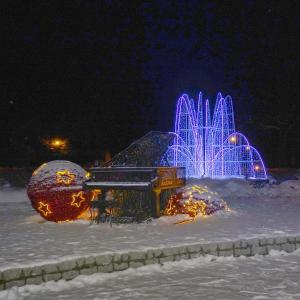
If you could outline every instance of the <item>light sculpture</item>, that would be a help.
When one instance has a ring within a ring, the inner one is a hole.
[[[203,217],[214,214],[216,212],[221,210],[230,211],[225,201],[219,197],[217,193],[211,191],[205,186],[194,185],[192,186],[187,186],[177,192],[176,194],[172,195],[168,201],[165,211],[165,215],[172,215],[185,214],[192,218],[190,221],[192,221],[198,216],[203,216]],[[178,224],[182,224],[187,222],[179,222]]]
[[[169,163],[176,166],[185,166],[187,177],[193,177],[197,178],[204,177],[220,178],[229,177],[237,177],[253,179],[267,179],[265,167],[262,158],[256,149],[252,146],[244,135],[236,131],[235,126],[234,113],[232,101],[230,96],[223,97],[221,93],[218,93],[213,115],[211,119],[209,100],[206,100],[203,109],[202,93],[199,93],[198,101],[196,107],[193,99],[189,98],[188,94],[183,94],[178,100],[177,104],[175,124],[175,136],[173,144],[169,147],[166,156]]]
[[[33,207],[45,220],[56,222],[64,222],[78,219],[89,207],[91,201],[93,201],[96,195],[96,191],[85,191],[82,187],[84,182],[89,176],[85,170],[76,164],[66,161],[52,161],[42,165],[34,171],[27,188],[27,193]]]

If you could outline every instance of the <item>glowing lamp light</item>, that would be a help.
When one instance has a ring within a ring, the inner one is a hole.
[[[230,139],[231,142],[234,143],[236,142],[236,137],[234,136],[233,135]]]
[[[259,165],[255,165],[254,168],[254,170],[258,172],[259,170],[260,172],[260,166]]]
[[[43,143],[51,150],[55,152],[60,152],[64,154],[68,153],[69,147],[69,142],[67,139],[57,138],[49,138],[51,139],[47,139],[43,140]]]
[[[63,142],[60,140],[54,140],[52,144],[53,146],[57,146],[57,147],[61,145]]]
[[[66,141],[61,139],[52,139],[51,142],[51,146],[57,148],[61,147],[65,145]]]

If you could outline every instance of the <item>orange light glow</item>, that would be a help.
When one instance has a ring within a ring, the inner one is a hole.
[[[77,194],[73,194],[72,197],[73,201],[72,199],[71,205],[73,206],[76,206],[78,209],[81,205],[83,201],[84,202],[86,200],[84,196],[83,195],[83,191],[78,192]]]
[[[68,139],[58,138],[57,137],[55,138],[44,139],[43,142],[49,149],[56,152],[60,152],[64,154],[67,154],[69,150],[69,143]]]
[[[206,215],[206,207],[207,207],[206,203],[202,200],[194,201],[192,199],[184,200],[183,204],[181,203],[173,196],[168,203],[168,205],[166,209],[166,215],[174,215],[182,213],[187,214],[194,219],[198,214],[202,215],[202,216]]]
[[[230,140],[232,143],[236,142],[236,136],[232,136],[230,139]]]
[[[48,216],[47,215],[52,213],[52,212],[49,207],[49,205],[44,203],[41,201],[40,200],[38,209],[44,216]]]
[[[57,171],[56,174],[56,182],[59,183],[68,185],[75,179],[75,175],[73,174],[68,170],[65,170],[61,171]]]
[[[219,199],[218,201],[213,201],[213,196],[211,195],[216,195],[217,193],[208,190],[207,186],[199,186],[195,185],[190,187],[186,190],[184,192],[180,192],[170,197],[167,204],[165,211],[164,210],[165,215],[171,216],[180,214],[187,215],[193,219],[188,218],[188,219],[174,223],[177,224],[183,224],[191,222],[198,217],[207,217],[211,215],[219,210],[223,210],[227,211],[229,210],[227,205],[223,199]],[[204,194],[202,199],[200,194]]]
[[[255,171],[259,171],[260,170],[260,166],[259,165],[255,165],[254,168]]]
[[[51,146],[54,147],[63,147],[66,143],[67,142],[61,139],[52,139],[51,142]]]
[[[93,190],[93,193],[91,201],[94,201],[97,197],[100,193],[101,195],[101,190],[100,189],[97,189]]]
[[[77,218],[78,219],[87,220],[85,221],[90,221],[91,216],[88,208],[82,212]]]

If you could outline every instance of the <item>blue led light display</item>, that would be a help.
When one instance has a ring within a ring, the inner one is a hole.
[[[252,146],[244,135],[236,131],[235,126],[234,113],[232,101],[230,96],[223,97],[221,93],[218,93],[213,115],[211,119],[209,100],[208,99],[203,106],[202,93],[199,93],[197,104],[185,93],[178,99],[176,112],[175,127],[175,136],[173,144],[169,148],[166,156],[169,163],[175,166],[185,166],[187,177],[193,177],[197,178],[204,177],[220,178],[229,177],[237,177],[253,179],[267,179],[265,167],[262,159],[258,151]]]

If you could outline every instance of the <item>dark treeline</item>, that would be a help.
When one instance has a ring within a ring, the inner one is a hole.
[[[300,167],[300,102],[297,97],[299,89],[299,37],[299,1],[167,1],[12,1],[3,7],[1,43],[2,56],[1,73],[1,153],[0,166],[18,166],[35,165],[54,158],[65,158],[80,163],[101,159],[108,150],[113,155],[150,130],[172,131],[176,100],[183,91],[195,97],[200,89],[214,102],[218,91],[232,95],[235,109],[237,129],[245,133],[264,156],[268,167]],[[56,136],[66,138],[70,141],[69,153],[64,155],[50,151],[43,144],[43,139]]]

